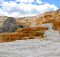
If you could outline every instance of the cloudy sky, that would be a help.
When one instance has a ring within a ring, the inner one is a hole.
[[[60,0],[0,0],[0,16],[5,16],[18,17],[27,16],[31,16],[43,13],[47,11],[49,11],[56,10],[60,8]]]

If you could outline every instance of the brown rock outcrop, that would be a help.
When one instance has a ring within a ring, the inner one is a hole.
[[[36,37],[43,38],[44,36],[44,31],[49,29],[46,27],[31,27],[29,28],[21,28],[23,29],[20,28],[15,31],[17,32],[11,33],[0,33],[0,42],[8,42],[17,40],[21,40],[24,39],[22,40],[29,39],[34,39]]]

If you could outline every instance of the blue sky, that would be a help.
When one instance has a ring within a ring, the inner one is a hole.
[[[60,8],[60,4],[59,6],[60,2],[60,0],[0,0],[0,15],[5,16],[18,17],[31,16],[43,13],[49,11],[51,11],[56,10]]]
[[[55,4],[59,9],[60,7],[60,0],[41,0],[44,2],[50,3],[51,4]]]

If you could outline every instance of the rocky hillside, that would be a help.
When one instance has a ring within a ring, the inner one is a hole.
[[[60,10],[57,10],[57,11],[51,11],[51,12],[47,12],[36,16],[32,16],[33,17],[13,18],[13,17],[5,17],[5,16],[2,16],[0,17],[0,42],[4,42],[6,41],[9,42],[10,41],[18,40],[19,39],[20,40],[20,39],[33,39],[39,37],[39,39],[44,38],[45,39],[45,36],[47,39],[50,37],[50,39],[53,37],[55,38],[55,37],[60,37],[59,31],[60,32]],[[54,37],[54,35],[58,35]],[[49,36],[49,35],[51,35]],[[51,36],[53,36],[51,37]],[[21,29],[22,28],[22,29]]]
[[[54,11],[46,12],[42,14],[40,14],[36,16],[28,17],[18,18],[8,17],[4,16],[0,16],[0,32],[14,32],[17,28],[30,27],[34,27],[47,26],[43,24],[45,24],[50,23],[48,24],[52,24],[52,28],[55,30],[56,30],[60,31],[60,9],[56,11]]]
[[[56,11],[52,11],[41,14],[36,16],[30,17],[18,18],[16,20],[17,24],[21,24],[27,27],[38,27],[42,25],[42,24],[46,24],[49,23],[50,25],[50,23],[54,26],[52,27],[55,31],[56,30],[60,31],[60,9]]]

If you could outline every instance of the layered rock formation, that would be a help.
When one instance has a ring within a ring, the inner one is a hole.
[[[53,11],[44,13],[36,16],[28,17],[19,18],[5,17],[0,17],[0,33],[1,31],[0,36],[0,40],[4,41],[3,42],[7,41],[11,41],[23,39],[28,39],[32,38],[32,39],[39,36],[39,38],[43,38],[44,36],[45,31],[49,29],[52,29],[57,31],[60,32],[60,10],[56,10],[58,11]],[[1,32],[6,32],[4,33]],[[20,28],[21,28],[21,29],[20,30]],[[9,32],[11,33],[8,33]]]
[[[44,31],[49,29],[46,27],[31,27],[29,28],[19,28],[15,31],[17,32],[11,33],[0,33],[0,42],[6,42],[18,40],[24,40],[27,39],[25,40],[29,39],[33,39],[37,37],[41,38],[40,39],[44,37]]]

